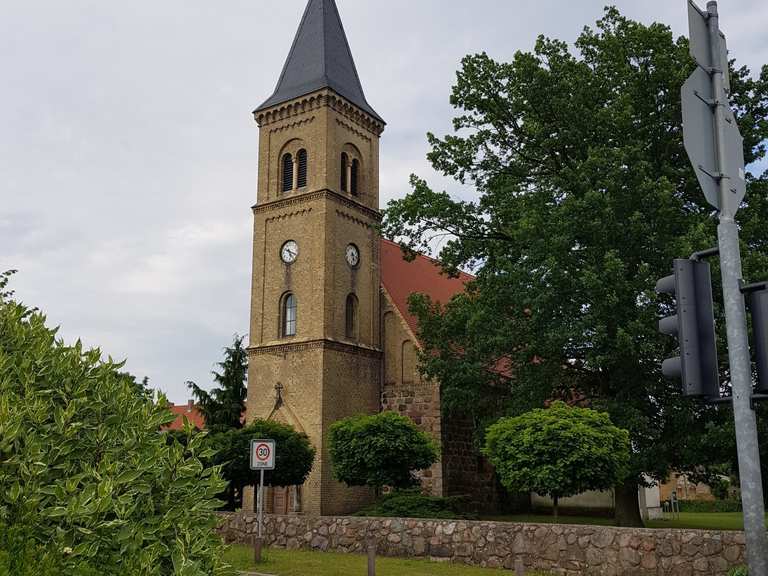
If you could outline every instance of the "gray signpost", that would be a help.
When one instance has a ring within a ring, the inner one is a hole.
[[[257,494],[258,535],[254,540],[254,558],[256,563],[260,563],[263,540],[263,530],[264,498],[263,494],[264,484],[264,471],[275,469],[275,441],[270,439],[263,440],[252,440],[250,444],[250,469],[260,471],[260,481]]]
[[[706,12],[699,9],[692,0],[688,0],[691,54],[699,65],[682,89],[685,146],[706,198],[719,211],[720,221],[718,232],[727,332],[727,337],[742,500],[750,576],[768,576],[768,540],[766,536],[765,515],[755,412],[752,408],[752,378],[744,296],[741,290],[742,273],[738,230],[735,215],[746,193],[743,141],[728,101],[729,84],[727,50],[724,35],[720,32],[717,2],[708,2]]]

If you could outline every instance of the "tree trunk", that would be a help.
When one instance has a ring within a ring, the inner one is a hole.
[[[559,517],[559,496],[557,495],[553,495],[553,504],[554,502],[553,510],[553,514],[555,521],[557,521]]]
[[[638,491],[638,485],[635,478],[631,476],[624,484],[620,485],[615,488],[615,518],[617,526],[628,527],[644,527],[644,523],[640,513]]]

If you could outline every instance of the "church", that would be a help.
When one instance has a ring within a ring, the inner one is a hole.
[[[369,489],[349,488],[334,480],[327,442],[329,428],[335,421],[353,415],[391,410],[407,416],[435,439],[441,449],[441,460],[421,475],[423,489],[434,495],[472,494],[482,506],[495,498],[495,481],[491,470],[473,449],[471,423],[442,419],[439,384],[422,378],[418,369],[418,326],[406,303],[412,293],[425,293],[444,303],[463,288],[469,277],[449,278],[441,274],[436,261],[420,255],[412,263],[404,260],[399,246],[379,236],[379,145],[386,123],[366,100],[335,0],[309,0],[291,49],[274,93],[253,112],[260,131],[257,204],[253,207],[254,221],[247,419],[271,419],[289,424],[307,434],[318,451],[313,469],[304,486],[269,489],[265,497],[267,512],[333,515],[354,512],[372,499]],[[253,489],[245,493],[244,508],[253,509]]]

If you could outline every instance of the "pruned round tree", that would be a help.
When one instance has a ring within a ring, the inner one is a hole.
[[[335,478],[349,486],[369,486],[375,488],[378,493],[382,487],[405,488],[415,486],[419,482],[415,472],[428,468],[438,460],[438,450],[433,440],[410,419],[392,412],[383,412],[376,415],[363,415],[346,418],[333,424],[330,430],[330,451]]]
[[[488,428],[484,453],[495,467],[502,485],[510,491],[529,491],[551,496],[554,502],[554,513],[557,518],[559,498],[572,496],[590,490],[601,490],[613,488],[623,482],[629,471],[630,444],[628,432],[613,425],[608,414],[585,408],[571,407],[558,400],[546,409],[537,409],[513,418],[503,418]]]
[[[236,508],[244,487],[258,484],[260,472],[250,470],[250,452],[249,448],[251,440],[270,439],[276,441],[275,470],[265,471],[265,486],[284,486],[302,485],[311,471],[315,456],[315,450],[306,434],[298,432],[291,426],[277,422],[259,419],[251,422],[245,428],[213,433],[206,438],[206,445],[216,451],[212,463],[222,466],[222,475],[230,483],[227,495],[231,509]]]
[[[205,467],[201,461],[208,457],[202,435],[195,435],[188,429],[188,443],[168,442],[158,430],[175,419],[164,403],[156,404],[137,388],[134,380],[120,371],[122,365],[103,360],[100,350],[86,350],[79,342],[71,347],[62,342],[40,313],[12,300],[12,296],[5,288],[9,275],[0,273],[0,573],[18,576],[89,575],[154,576],[205,576],[225,573],[222,540],[215,534],[217,495],[225,486],[216,468]]]

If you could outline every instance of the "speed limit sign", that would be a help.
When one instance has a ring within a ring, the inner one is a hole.
[[[252,440],[250,447],[250,468],[253,470],[273,470],[275,467],[275,440]]]

